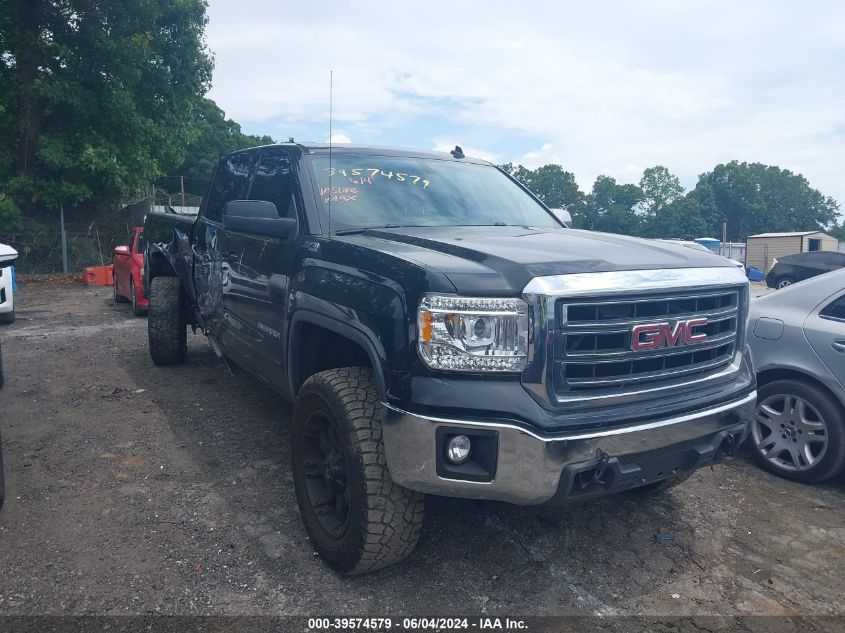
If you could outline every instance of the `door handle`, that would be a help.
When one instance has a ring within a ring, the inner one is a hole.
[[[831,343],[831,347],[835,350],[842,353],[845,353],[845,340],[838,340]]]

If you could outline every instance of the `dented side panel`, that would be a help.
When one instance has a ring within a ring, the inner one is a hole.
[[[222,333],[223,301],[223,263],[218,245],[219,225],[200,218],[196,224],[191,251],[191,260],[193,264],[192,282],[195,288],[195,302],[202,323],[208,335],[217,342],[221,341]]]
[[[145,293],[148,293],[150,280],[158,275],[177,276],[186,292],[192,300],[195,295],[192,274],[191,234],[195,220],[194,216],[182,216],[171,214],[151,213],[146,216],[145,223],[146,248],[143,280]]]

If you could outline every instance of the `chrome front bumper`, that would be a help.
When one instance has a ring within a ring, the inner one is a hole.
[[[756,403],[756,392],[752,392],[737,400],[702,411],[637,425],[603,430],[556,434],[539,434],[513,424],[472,420],[439,418],[414,414],[384,403],[383,432],[389,470],[394,481],[412,490],[451,497],[497,500],[523,505],[543,504],[560,495],[561,482],[575,467],[597,461],[597,456],[605,454],[627,470],[626,480],[606,492],[636,485],[628,474],[637,472],[636,456],[689,445],[699,440],[704,448],[700,453],[713,463],[720,441],[729,434],[739,443],[744,439]],[[443,427],[458,429],[480,429],[496,433],[498,440],[495,475],[491,481],[471,481],[440,477],[437,471],[437,429]],[[689,469],[705,465],[697,460]]]

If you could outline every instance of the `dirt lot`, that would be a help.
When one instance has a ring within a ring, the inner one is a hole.
[[[190,336],[188,362],[180,368],[154,368],[146,350],[146,319],[133,317],[127,305],[112,305],[110,289],[28,285],[17,295],[19,322],[0,330],[8,382],[0,400],[9,499],[0,516],[0,614],[293,614],[308,615],[451,614],[843,614],[842,565],[845,555],[845,480],[810,488],[770,477],[743,459],[698,473],[680,487],[644,502],[635,496],[620,496],[572,508],[521,508],[499,504],[430,499],[423,538],[414,556],[395,567],[366,577],[344,578],[334,574],[313,554],[299,520],[291,482],[287,403],[241,372],[230,373],[201,336]]]

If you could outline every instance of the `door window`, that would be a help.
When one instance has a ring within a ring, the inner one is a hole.
[[[135,253],[140,254],[144,253],[145,247],[145,239],[143,233],[138,233],[135,246]]]
[[[845,294],[827,305],[819,313],[821,317],[836,320],[845,321]]]
[[[274,203],[280,217],[296,218],[296,212],[294,200],[294,183],[290,160],[286,152],[281,149],[271,149],[262,151],[249,194],[249,199],[265,201]]]
[[[210,220],[216,222],[222,221],[222,210],[224,205],[231,200],[242,199],[246,193],[253,152],[242,152],[223,157],[219,163],[209,195],[208,203],[205,210],[205,217]]]

